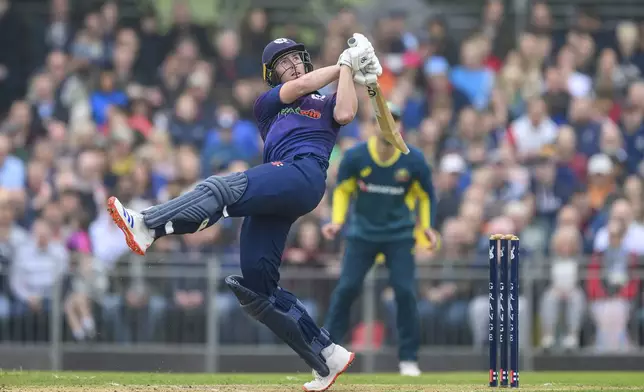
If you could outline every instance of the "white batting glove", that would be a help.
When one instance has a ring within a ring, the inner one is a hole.
[[[348,49],[343,51],[339,57],[337,64],[338,65],[345,65],[352,68],[352,65],[351,56],[349,53]]]
[[[382,67],[376,55],[372,45],[368,38],[362,34],[358,33],[354,33],[353,38],[356,43],[356,47],[365,48],[367,51],[375,53],[371,57],[368,66],[362,70],[366,72],[375,74],[379,76],[382,74]],[[354,68],[354,72],[356,71]]]
[[[364,70],[365,72],[375,74],[378,76],[382,75],[383,70],[378,58],[374,54],[373,58],[371,60]]]
[[[338,61],[338,65],[346,65],[351,67],[354,72],[365,69],[372,61],[375,54],[372,49],[366,49],[359,47],[352,47],[345,50],[340,56]]]
[[[362,71],[358,71],[354,73],[354,77],[353,79],[355,83],[366,86],[369,85],[374,85],[377,83],[378,77],[379,76],[374,73],[366,72]]]
[[[367,37],[360,33],[354,33],[353,36],[357,43],[356,47],[362,47],[366,49],[372,49],[373,51],[373,47],[371,43],[368,39]]]

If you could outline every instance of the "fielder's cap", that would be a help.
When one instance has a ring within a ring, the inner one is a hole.
[[[588,163],[587,169],[589,175],[594,175],[598,174],[605,175],[611,174],[613,169],[613,163],[609,156],[605,154],[601,153],[600,154],[596,154],[591,157]]]
[[[453,174],[458,174],[462,173],[466,171],[466,163],[464,159],[458,154],[454,153],[448,153],[442,157],[439,168],[441,172]]]
[[[430,76],[444,75],[448,73],[449,69],[449,64],[445,58],[441,56],[433,56],[429,58],[425,64],[424,71],[426,76]]]
[[[399,106],[396,105],[390,102],[387,102],[388,107],[391,113],[393,118],[397,121],[401,118],[402,112]]]

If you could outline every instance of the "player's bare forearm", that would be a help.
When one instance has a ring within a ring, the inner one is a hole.
[[[284,83],[280,91],[280,99],[284,104],[289,104],[303,96],[318,90],[339,78],[340,72],[340,65],[333,65],[327,67],[321,68],[305,74],[298,78]]]
[[[352,121],[357,113],[358,105],[358,101],[353,79],[353,73],[351,68],[346,66],[341,66],[336,98],[336,104],[334,110],[334,118],[339,124],[344,125]]]

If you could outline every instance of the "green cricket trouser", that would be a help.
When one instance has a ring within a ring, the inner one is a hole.
[[[404,361],[417,361],[420,329],[416,298],[415,263],[413,252],[415,241],[410,239],[388,242],[373,242],[357,239],[349,239],[346,246],[340,278],[332,295],[325,325],[332,338],[338,343],[342,342],[349,328],[349,320],[351,305],[360,294],[366,274],[373,265],[377,254],[383,252],[386,258],[385,264],[389,270],[389,282],[395,294],[395,299],[397,307],[397,326],[399,338],[399,360]]]

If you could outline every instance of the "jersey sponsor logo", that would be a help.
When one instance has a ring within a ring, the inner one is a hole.
[[[399,169],[395,172],[394,177],[397,182],[406,182],[410,179],[410,174],[408,170],[404,168],[400,168],[402,169]]]
[[[360,171],[360,175],[362,178],[367,177],[372,173],[372,168],[370,167],[365,167]]]
[[[383,185],[367,183],[361,180],[356,182],[361,192],[370,193],[374,193],[388,195],[392,195],[396,196],[404,194],[406,188],[402,187],[398,187]]]
[[[325,95],[313,94],[311,94],[311,98],[316,100],[323,101],[326,97]]]
[[[272,166],[281,167],[285,165],[280,161],[272,161],[274,162],[270,162]]]
[[[293,108],[288,107],[281,110],[279,114],[285,116],[290,114],[294,114],[314,119],[320,119],[322,115],[320,111],[313,109],[308,109],[304,110],[299,107]]]

